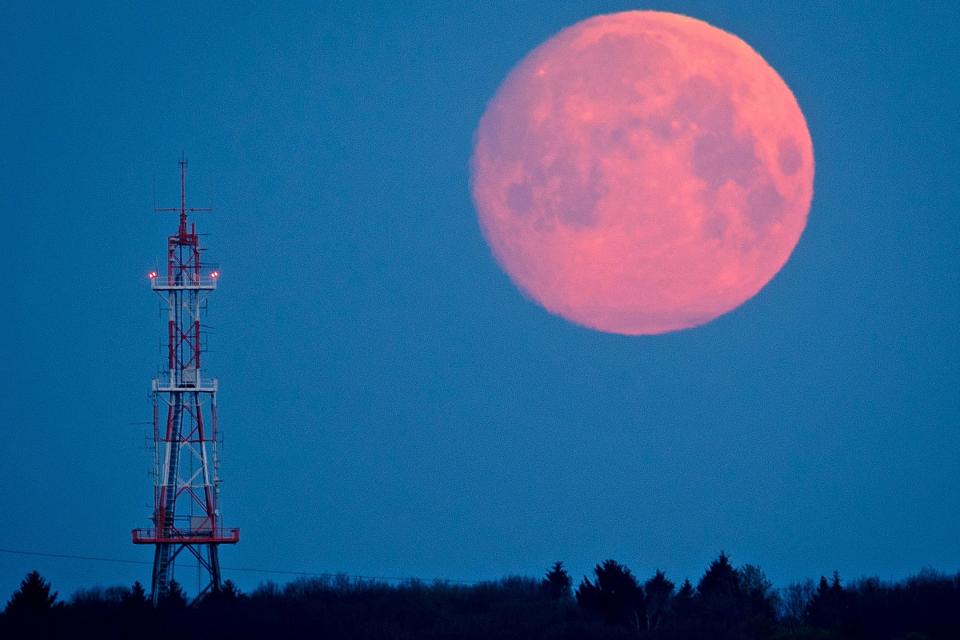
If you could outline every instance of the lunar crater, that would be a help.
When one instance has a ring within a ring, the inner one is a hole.
[[[671,111],[676,117],[684,120],[688,125],[700,130],[722,134],[728,133],[732,130],[734,122],[734,105],[728,93],[724,91],[716,84],[703,76],[695,75],[688,80],[682,92],[672,106]]]
[[[534,223],[539,225],[541,229],[552,228],[555,222],[575,228],[590,227],[598,222],[597,204],[607,191],[602,168],[594,163],[584,174],[571,159],[576,155],[568,153],[558,155],[549,165],[529,164],[526,169],[529,178],[523,182],[511,184],[506,193],[506,204],[515,215],[524,218],[534,213]]]
[[[792,176],[802,167],[802,155],[793,139],[786,138],[780,141],[778,148],[778,163],[785,176]]]
[[[749,185],[753,180],[760,162],[754,150],[754,140],[749,137],[740,137],[727,133],[717,133],[711,132],[698,135],[694,140],[692,153],[693,165],[696,175],[705,180],[710,189],[717,189],[729,180],[742,186]]]

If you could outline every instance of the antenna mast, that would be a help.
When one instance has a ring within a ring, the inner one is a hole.
[[[206,299],[217,287],[219,270],[201,261],[201,250],[195,222],[188,223],[188,214],[212,209],[186,207],[186,158],[180,162],[180,207],[159,208],[155,211],[180,213],[177,233],[168,237],[166,274],[149,273],[151,287],[167,303],[167,361],[164,371],[152,381],[154,462],[154,492],[153,527],[132,530],[133,543],[155,545],[151,597],[155,607],[169,591],[176,559],[184,549],[193,556],[210,579],[197,595],[198,600],[210,591],[217,592],[222,586],[218,550],[219,544],[236,544],[239,540],[239,529],[222,527],[219,508],[217,397],[218,379],[201,377],[202,334],[199,316]]]

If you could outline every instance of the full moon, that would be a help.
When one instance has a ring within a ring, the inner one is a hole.
[[[805,226],[813,192],[814,159],[810,133],[795,97],[776,71],[742,39],[697,19],[664,12],[634,11],[592,17],[565,29],[529,53],[508,75],[487,107],[477,129],[471,161],[472,192],[482,230],[497,261],[523,293],[551,312],[583,326],[622,335],[658,334],[701,325],[743,304],[765,286],[788,260]]]

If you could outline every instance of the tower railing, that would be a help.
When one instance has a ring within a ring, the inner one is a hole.
[[[216,290],[218,277],[211,276],[172,278],[164,276],[150,276],[152,290],[159,291],[182,290]]]
[[[178,543],[203,544],[233,544],[240,541],[240,528],[226,528],[186,530],[182,530],[172,526],[170,531],[165,532],[156,528],[139,528],[132,531],[133,543],[139,544]]]
[[[175,379],[172,379],[169,373],[164,372],[160,374],[152,382],[152,391],[159,393],[167,393],[180,392],[184,393],[191,392],[203,393],[207,394],[216,392],[218,388],[218,379],[214,378],[202,378],[196,379],[195,376],[188,382],[181,380],[179,385]]]

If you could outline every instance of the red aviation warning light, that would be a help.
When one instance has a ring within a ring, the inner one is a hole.
[[[200,315],[207,298],[215,289],[219,271],[201,261],[201,249],[195,223],[188,224],[188,214],[210,209],[187,208],[185,195],[186,161],[180,160],[181,198],[179,207],[156,210],[180,213],[177,232],[167,238],[167,273],[161,278],[155,270],[148,274],[152,287],[164,300],[167,311],[166,333],[167,355],[163,372],[152,381],[154,458],[153,463],[154,487],[153,527],[132,530],[134,544],[149,544],[155,546],[151,597],[155,607],[166,595],[174,576],[174,562],[184,550],[197,561],[201,574],[209,577],[206,586],[201,586],[197,599],[222,587],[218,549],[220,544],[233,544],[239,542],[239,529],[223,527],[219,505],[217,397],[218,379],[203,377],[201,366],[203,346]]]

